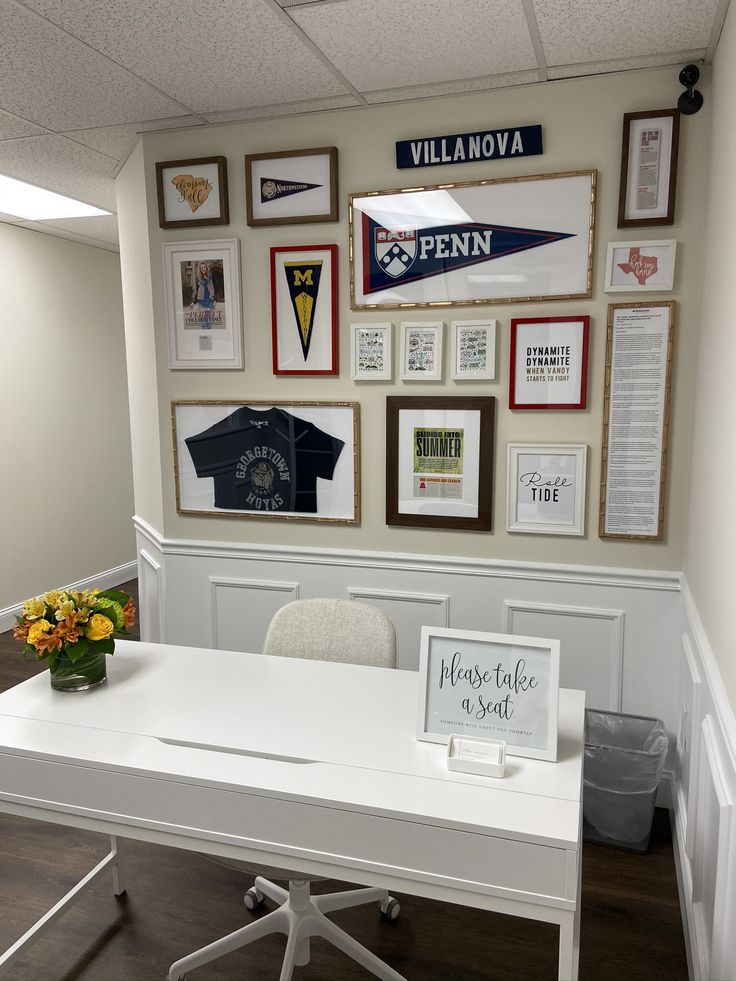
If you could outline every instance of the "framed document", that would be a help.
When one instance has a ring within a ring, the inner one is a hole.
[[[387,404],[386,524],[414,527],[465,529],[490,531],[492,523],[493,426],[495,399],[491,397],[389,397]]]
[[[338,150],[335,146],[245,155],[247,225],[254,227],[306,223],[338,221]]]
[[[581,298],[592,296],[592,258],[596,171],[573,172],[351,194],[349,204],[352,309],[427,307]]]
[[[623,127],[618,222],[618,228],[669,225],[674,224],[680,113],[676,108],[624,114]]]
[[[227,369],[243,367],[239,242],[235,239],[164,243],[163,250],[169,335],[170,367],[176,369]]]
[[[401,322],[401,379],[407,381],[442,381],[443,336],[444,322],[407,323]]]
[[[245,518],[282,519],[358,523],[360,515],[359,450],[359,404],[354,402],[282,402],[172,401],[172,415],[177,513]]]
[[[672,360],[674,339],[675,305],[673,301],[649,303],[609,305],[605,379],[599,527],[600,537],[648,541],[663,541]]]
[[[179,228],[229,224],[229,212],[227,172],[227,159],[223,156],[156,162],[156,176],[159,222],[161,228]]]
[[[676,247],[676,240],[613,242],[608,244],[604,292],[615,292],[669,291],[673,288]]]
[[[351,326],[351,378],[356,381],[390,380],[392,376],[392,323],[371,323],[353,324]]]
[[[560,640],[422,626],[421,635],[417,740],[446,744],[450,735],[475,736],[506,741],[506,754],[556,762],[559,688]]]
[[[582,409],[586,408],[589,316],[511,319],[509,409]]]
[[[333,245],[272,247],[270,251],[272,327],[272,351],[273,373],[277,375],[334,375],[338,373],[337,292],[337,246]]]
[[[497,320],[461,320],[452,322],[451,347],[451,376],[454,381],[473,380],[493,380],[495,376],[495,353]]]
[[[507,449],[507,531],[555,535],[584,535],[587,445],[583,444],[549,444],[509,443]]]

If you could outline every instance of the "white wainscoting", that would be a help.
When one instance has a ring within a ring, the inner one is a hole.
[[[372,604],[384,610],[394,623],[397,637],[397,666],[402,669],[418,670],[421,627],[425,625],[444,627],[450,626],[449,612],[450,598],[448,594],[432,594],[382,589],[372,589],[353,586],[347,586],[347,598]]]
[[[263,649],[267,629],[275,612],[287,603],[299,599],[299,582],[228,578],[211,576],[209,580],[211,588],[211,633],[210,646],[216,649],[248,652]]]

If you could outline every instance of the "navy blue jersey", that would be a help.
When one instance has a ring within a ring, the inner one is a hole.
[[[324,432],[311,423],[278,408],[261,411],[243,405],[230,415],[201,433],[189,437],[185,440],[198,476],[214,478],[215,507],[259,512],[263,513],[280,511],[317,514],[317,477],[331,480],[345,442]]]

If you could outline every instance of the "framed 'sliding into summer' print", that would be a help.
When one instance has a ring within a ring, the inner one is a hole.
[[[511,319],[509,409],[585,409],[587,396],[587,367],[590,317],[586,316]]]
[[[495,353],[497,320],[462,320],[452,321],[451,348],[451,378],[456,381],[471,380],[493,380],[495,376]]]
[[[337,246],[333,245],[272,247],[270,252],[272,325],[272,349],[273,371],[274,375],[333,375],[338,373],[337,291]]]
[[[172,407],[177,512],[182,514],[340,522],[355,524],[360,520],[359,404],[355,402],[283,402],[276,404],[259,401],[174,401]]]
[[[225,156],[216,156],[184,160],[156,162],[156,175],[159,221],[159,226],[166,229],[214,225],[224,225],[229,223],[228,187],[227,178],[227,162]]]
[[[617,292],[669,291],[673,289],[676,249],[676,240],[659,240],[657,241],[642,241],[612,242],[608,244],[604,292]]]
[[[624,114],[623,126],[618,221],[618,228],[669,225],[674,224],[680,114],[676,108]]]
[[[585,501],[587,446],[583,444],[551,444],[509,443],[507,449],[507,531],[555,535],[583,535],[585,530]]]
[[[417,740],[446,744],[450,735],[472,736],[506,741],[506,754],[555,762],[557,758],[560,640],[423,626],[421,636],[417,722]]]
[[[247,225],[253,227],[304,223],[333,222],[338,220],[338,152],[335,146],[245,155]]]
[[[163,249],[171,368],[180,369],[208,368],[243,368],[239,244],[237,239],[165,243]]]
[[[351,293],[351,309],[423,307],[584,298],[592,295],[593,230],[595,207],[596,171],[583,171],[351,194],[349,198]]]
[[[408,381],[442,381],[443,339],[444,322],[407,323],[401,322],[401,379]]]
[[[388,396],[387,401],[386,524],[414,527],[463,529],[490,531],[492,524],[492,479],[495,399],[491,397],[467,397],[456,396],[434,397]]]
[[[351,378],[355,381],[367,381],[390,380],[392,376],[392,323],[352,323],[351,328]]]

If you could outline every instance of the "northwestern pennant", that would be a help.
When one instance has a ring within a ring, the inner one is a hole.
[[[364,213],[363,218],[364,294],[375,293],[400,284],[418,281],[468,266],[539,247],[574,236],[575,234],[474,222],[423,228],[412,227],[386,228]]]
[[[260,178],[261,199],[261,203],[263,203],[303,192],[307,190],[321,187],[323,185],[318,184],[303,182],[284,181],[271,178]]]

